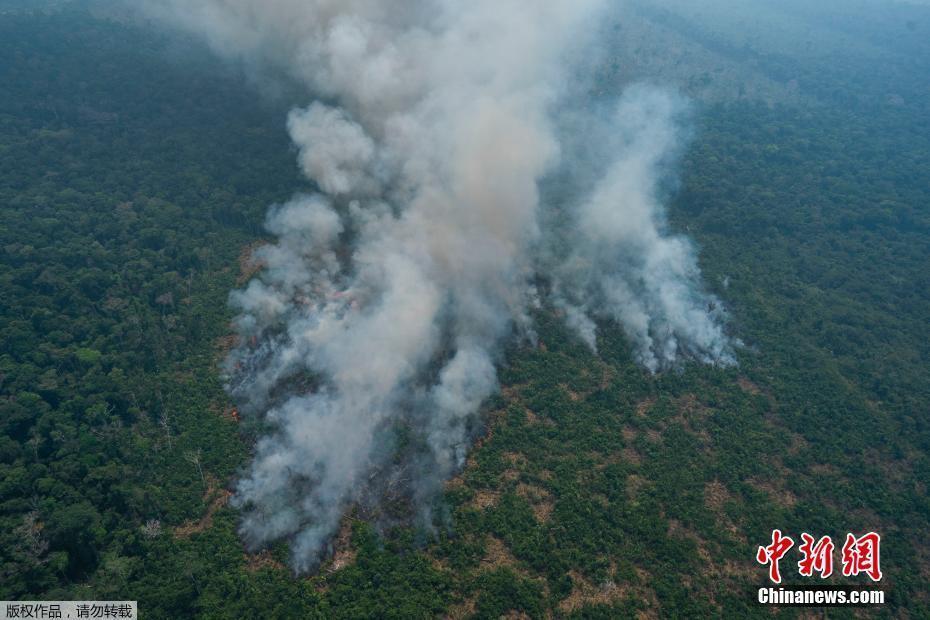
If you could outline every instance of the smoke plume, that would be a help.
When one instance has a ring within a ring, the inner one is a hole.
[[[654,371],[676,363],[683,355],[722,365],[733,362],[714,301],[702,293],[693,252],[685,239],[666,235],[656,184],[670,152],[677,150],[673,99],[652,91],[631,91],[620,103],[611,128],[610,167],[577,203],[556,205],[573,222],[567,230],[554,231],[542,225],[539,184],[545,176],[565,166],[553,112],[563,109],[574,58],[590,43],[606,0],[473,0],[465,3],[448,0],[205,0],[192,5],[175,0],[151,0],[150,11],[204,36],[218,52],[245,62],[253,71],[280,68],[305,85],[315,101],[290,113],[287,128],[298,150],[299,167],[320,191],[272,208],[265,223],[278,242],[261,249],[262,274],[232,296],[242,345],[229,358],[230,390],[245,409],[263,417],[267,430],[237,488],[234,502],[244,510],[241,534],[253,548],[284,537],[292,542],[295,569],[311,569],[321,558],[345,511],[354,505],[373,506],[402,489],[428,525],[440,483],[461,468],[480,404],[497,389],[495,359],[504,340],[533,332],[527,311],[539,298],[532,284],[537,275],[551,282],[552,301],[593,348],[596,318],[613,319],[625,329],[645,366]],[[540,258],[551,234],[571,247],[556,261]]]
[[[570,126],[575,135],[584,136],[587,166],[603,168],[600,177],[582,194],[568,215],[567,230],[554,231],[551,237],[570,250],[553,269],[554,303],[564,311],[567,322],[592,349],[596,350],[594,318],[612,319],[621,325],[634,345],[638,360],[652,372],[675,365],[682,356],[723,365],[735,364],[730,343],[722,328],[724,313],[721,303],[701,290],[699,271],[692,246],[686,238],[665,234],[666,223],[661,199],[661,183],[683,144],[677,120],[684,110],[684,101],[654,88],[638,85],[628,88],[608,119],[584,118]],[[608,136],[591,145],[591,136]]]

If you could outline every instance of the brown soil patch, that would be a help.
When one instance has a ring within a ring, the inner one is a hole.
[[[509,569],[524,578],[539,580],[542,578],[532,576],[528,571],[520,567],[519,562],[510,551],[504,542],[494,536],[488,535],[485,540],[485,553],[480,563],[479,572],[488,572],[503,568]],[[473,617],[476,612],[478,594],[474,594],[449,608],[443,617],[448,620],[462,620]],[[523,617],[516,612],[501,617]]]
[[[686,394],[676,400],[675,405],[679,414],[686,414],[698,412],[702,408],[696,395],[694,394]]]
[[[678,421],[690,432],[697,433],[693,425],[702,422],[708,415],[709,409],[703,405],[695,394],[688,394],[674,401],[676,412],[672,419]]]
[[[706,559],[710,558],[710,554],[706,550],[706,543],[697,533],[683,525],[679,520],[671,518],[668,522],[668,529],[667,533],[669,537],[688,538],[692,540],[696,543],[699,550],[699,554],[702,558]]]
[[[637,404],[635,412],[637,416],[641,417],[645,417],[649,410],[654,406],[656,402],[655,398],[650,397],[645,399],[641,401]]]
[[[732,496],[727,488],[720,481],[714,481],[706,484],[704,494],[705,506],[717,517],[720,524],[736,539],[742,542],[746,542],[745,536],[726,514],[724,510],[726,503],[730,501]]]
[[[246,562],[246,570],[250,572],[256,572],[267,568],[275,570],[286,570],[286,566],[275,559],[267,549],[255,554],[245,554]]]
[[[502,459],[514,467],[524,469],[528,462],[526,456],[521,453],[513,452],[506,452],[501,455]]]
[[[581,394],[570,389],[567,384],[563,383],[559,385],[567,394],[569,398],[572,402],[580,402],[585,397]]]
[[[465,620],[474,616],[477,608],[477,594],[463,601],[450,607],[444,617],[445,620]]]
[[[640,584],[635,588],[636,596],[646,604],[646,609],[638,612],[637,615],[638,620],[651,620],[659,618],[660,605],[657,596],[654,591],[648,584],[651,580],[651,574],[644,569],[637,567],[635,570],[639,579]]]
[[[631,463],[635,465],[640,465],[642,462],[642,458],[638,451],[631,447],[627,447],[621,451],[621,455],[624,461]]]
[[[481,561],[481,567],[482,571],[489,571],[501,568],[508,568],[526,577],[526,572],[519,568],[517,559],[512,554],[503,541],[489,534],[486,539],[485,554]]]
[[[723,484],[718,481],[714,481],[706,484],[705,489],[705,504],[707,508],[716,513],[722,512],[725,504],[730,500],[730,496],[729,492]]]
[[[915,463],[921,458],[919,454],[912,451],[904,454],[903,458],[896,458],[875,448],[868,448],[863,455],[865,462],[881,470],[885,479],[886,483],[890,482],[896,485],[902,485],[918,477],[914,475]]]
[[[705,429],[700,429],[702,430],[692,431],[699,441],[701,445],[701,449],[706,453],[712,453],[712,448],[713,440],[709,433]]]
[[[810,471],[814,476],[825,477],[835,477],[840,475],[839,471],[835,466],[828,464],[815,463],[809,467]]]
[[[255,257],[257,250],[266,245],[264,241],[257,241],[244,246],[241,251],[238,258],[239,274],[236,281],[237,285],[241,285],[245,283],[250,279],[265,266],[265,262]]]
[[[227,504],[232,492],[223,488],[208,505],[206,512],[199,520],[186,522],[178,526],[174,530],[174,537],[177,539],[187,538],[194,534],[202,532],[211,527],[214,514],[221,508]],[[210,481],[204,497],[206,503],[214,494],[215,490],[213,482]]]
[[[757,385],[745,377],[740,377],[737,379],[737,383],[742,390],[752,395],[759,395],[763,392]]]
[[[685,526],[676,519],[669,519],[668,536],[672,538],[682,538],[689,539],[694,542],[698,555],[701,559],[705,568],[704,572],[715,578],[730,577],[737,573],[732,572],[737,570],[742,576],[755,574],[746,568],[753,566],[749,564],[735,563],[730,559],[721,564],[717,562],[716,555],[709,550],[709,544],[695,531]]]
[[[448,480],[444,483],[444,487],[448,490],[460,488],[464,486],[464,480],[461,476],[457,476]]]
[[[498,491],[486,490],[480,490],[475,492],[475,495],[473,499],[470,503],[471,507],[482,511],[488,508],[496,505],[500,498],[500,494]]]
[[[803,450],[807,449],[809,445],[806,439],[798,433],[791,433],[791,442],[788,449],[788,453],[791,455],[797,455]]]
[[[226,357],[232,349],[238,345],[239,341],[239,337],[235,334],[227,334],[229,335],[222,336],[216,339],[215,344],[215,348],[217,352],[217,357],[221,359]]]
[[[543,523],[547,522],[554,508],[554,504],[551,493],[547,490],[541,487],[529,484],[519,483],[516,490],[517,495],[525,499],[531,505],[534,515],[538,522]]]
[[[592,584],[577,571],[572,570],[568,572],[574,586],[569,596],[561,601],[558,606],[562,612],[569,613],[579,610],[590,605],[604,605],[608,606],[620,601],[628,596],[627,588],[619,586],[612,581],[608,581],[596,586]]]
[[[631,456],[638,459],[640,457],[633,448],[625,448],[624,449],[616,450],[607,455],[600,452],[594,451],[588,453],[588,457],[593,461],[593,468],[598,471],[602,471],[610,465],[619,463],[630,459]],[[590,480],[589,471],[583,469],[580,473],[579,480]]]
[[[546,418],[540,418],[540,416],[528,408],[525,408],[525,412],[526,420],[529,425],[541,424],[544,426],[552,428],[556,426],[556,424],[552,419]]]
[[[353,519],[350,517],[344,517],[339,531],[333,542],[334,555],[331,561],[325,569],[328,573],[333,573],[353,564],[356,560],[357,552],[351,545],[352,525]]]
[[[789,490],[785,488],[783,482],[766,480],[751,479],[747,481],[755,488],[766,493],[776,505],[787,508],[791,508],[797,504],[797,497]]]
[[[649,484],[649,481],[644,477],[634,474],[632,474],[627,477],[626,484],[626,489],[629,499],[635,500],[640,490],[644,487]]]
[[[741,588],[747,584],[756,583],[759,577],[758,565],[740,560],[726,559],[722,558],[719,552],[695,532],[676,523],[670,526],[670,536],[674,534],[689,538],[694,541],[697,546],[697,552],[703,564],[702,574],[714,586],[705,590],[711,602],[719,607],[716,597],[716,591],[731,590]]]

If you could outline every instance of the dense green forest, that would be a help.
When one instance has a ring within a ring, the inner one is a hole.
[[[487,430],[460,476],[446,485],[451,524],[434,539],[404,527],[381,533],[356,515],[348,515],[330,560],[312,577],[293,577],[284,546],[248,555],[236,533],[237,513],[225,503],[236,472],[247,461],[254,429],[238,421],[222,389],[218,363],[229,344],[228,292],[245,278],[247,248],[261,239],[265,210],[302,188],[282,120],[290,102],[286,94],[263,101],[240,74],[192,44],[131,24],[68,9],[45,14],[13,11],[0,15],[0,599],[137,599],[144,618],[210,617],[572,617],[771,617],[753,598],[766,573],[753,559],[774,528],[842,538],[847,531],[880,531],[888,603],[876,615],[917,618],[930,616],[930,498],[930,152],[930,59],[903,53],[924,50],[910,41],[896,62],[801,65],[790,55],[753,59],[773,79],[797,81],[807,100],[791,103],[743,99],[695,103],[693,136],[670,213],[672,224],[698,242],[705,280],[731,311],[731,329],[744,343],[738,368],[725,370],[696,365],[653,376],[636,365],[621,329],[602,324],[597,358],[546,308],[537,313],[538,348],[514,347],[501,370],[502,391],[486,405]],[[709,36],[660,12],[652,18],[694,41]],[[899,24],[880,22],[871,38],[887,45]],[[740,55],[741,48],[714,44],[721,54]],[[829,617],[855,617],[849,610],[830,610]]]

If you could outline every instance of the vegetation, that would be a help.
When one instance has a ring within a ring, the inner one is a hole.
[[[930,271],[930,129],[926,105],[927,73],[907,73],[904,61],[870,82],[871,65],[842,66],[829,77],[780,57],[773,61],[816,99],[803,107],[730,101],[697,109],[697,127],[670,216],[700,244],[704,278],[731,310],[733,331],[745,342],[738,370],[693,366],[653,377],[635,365],[620,330],[603,324],[597,358],[570,335],[551,309],[538,314],[539,347],[510,350],[501,376],[504,389],[487,406],[487,435],[473,451],[466,470],[446,487],[450,524],[435,539],[405,528],[382,532],[350,515],[319,575],[297,578],[284,566],[286,548],[247,555],[235,532],[237,513],[225,504],[230,481],[248,457],[250,429],[232,416],[217,371],[228,334],[227,292],[237,284],[243,250],[260,238],[265,208],[301,187],[281,120],[288,98],[258,102],[239,77],[188,44],[72,9],[44,14],[0,13],[0,598],[138,599],[145,617],[499,617],[515,611],[534,617],[770,617],[752,598],[766,571],[752,559],[776,526],[796,537],[803,531],[840,538],[848,531],[880,531],[888,604],[876,614],[930,616],[930,560],[924,538],[930,527],[930,421]],[[888,98],[889,76],[901,81],[898,98]]]

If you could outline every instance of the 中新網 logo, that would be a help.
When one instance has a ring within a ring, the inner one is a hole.
[[[874,582],[880,581],[883,577],[880,566],[880,535],[874,532],[870,532],[858,537],[849,532],[841,550],[842,576],[853,577],[864,573]],[[801,536],[802,543],[797,547],[802,557],[797,563],[800,575],[810,577],[816,573],[822,578],[827,578],[834,573],[834,561],[833,557],[835,546],[830,536],[824,536],[819,539],[805,532]],[[768,567],[770,580],[778,585],[782,581],[780,562],[795,545],[795,540],[782,534],[781,530],[775,529],[772,533],[771,543],[766,546],[759,546],[756,557],[757,562]]]

